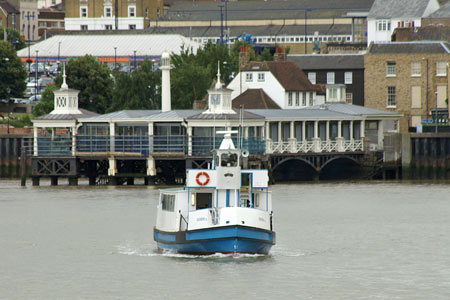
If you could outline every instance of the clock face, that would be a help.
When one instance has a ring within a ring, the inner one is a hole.
[[[220,95],[218,94],[212,94],[211,97],[211,104],[214,105],[219,105],[220,103]]]

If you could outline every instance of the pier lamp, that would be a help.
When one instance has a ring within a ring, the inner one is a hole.
[[[7,129],[8,136],[10,133],[10,94],[11,90],[10,87],[7,87],[6,91],[7,93],[7,98],[8,112]]]
[[[114,47],[114,70],[118,69],[117,68],[117,47]]]

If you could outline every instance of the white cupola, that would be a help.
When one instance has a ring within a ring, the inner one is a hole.
[[[166,112],[171,110],[171,95],[170,84],[171,86],[170,79],[170,68],[171,70],[170,61],[170,56],[166,49],[162,54],[161,59],[161,66],[160,68],[162,72],[162,103],[161,108],[162,112]]]
[[[205,114],[211,113],[218,114],[234,114],[236,113],[232,108],[231,94],[233,90],[226,88],[224,88],[220,80],[220,62],[218,62],[217,82],[214,88],[208,90],[208,109],[202,113]]]
[[[63,82],[59,90],[54,91],[54,110],[49,114],[83,114],[78,108],[78,97],[79,91],[74,89],[69,88],[66,82],[66,76],[65,67],[64,65],[63,76]]]

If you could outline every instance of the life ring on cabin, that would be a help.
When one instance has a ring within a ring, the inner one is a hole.
[[[210,178],[207,172],[198,172],[196,176],[196,180],[197,184],[203,186],[208,184],[210,180]],[[203,174],[205,176],[205,180],[203,181],[200,180],[200,178]]]

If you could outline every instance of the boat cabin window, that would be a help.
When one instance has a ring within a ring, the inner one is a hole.
[[[196,209],[200,209],[211,208],[212,206],[212,193],[196,193]]]
[[[238,155],[235,153],[222,153],[221,156],[221,166],[224,167],[236,167],[238,164]]]
[[[175,195],[163,194],[161,197],[161,202],[162,210],[170,211],[174,211],[175,203]]]

